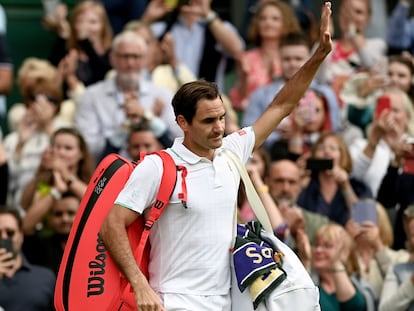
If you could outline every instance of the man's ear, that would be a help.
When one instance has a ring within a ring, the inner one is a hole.
[[[184,133],[188,127],[188,125],[189,125],[187,121],[183,115],[178,115],[177,118],[177,122],[179,126],[183,131]]]

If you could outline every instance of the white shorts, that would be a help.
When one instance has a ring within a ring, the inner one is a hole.
[[[199,295],[190,295],[171,293],[167,293],[165,294],[161,294],[161,298],[163,302],[164,306],[167,311],[227,311],[231,311],[231,298],[230,294],[224,295],[211,295],[207,296]]]

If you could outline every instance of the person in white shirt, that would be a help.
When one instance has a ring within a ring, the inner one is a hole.
[[[329,25],[332,5],[328,1],[324,7],[321,24],[320,44],[312,57],[284,87],[272,101],[266,111],[252,126],[246,127],[223,138],[225,127],[225,109],[216,84],[202,80],[184,84],[175,95],[172,102],[177,122],[184,134],[184,138],[177,138],[172,147],[167,150],[177,164],[186,167],[187,202],[183,204],[179,193],[183,192],[182,179],[180,174],[166,210],[152,229],[150,234],[151,250],[151,261],[149,265],[150,280],[148,282],[136,263],[126,233],[126,227],[150,206],[158,190],[161,177],[161,161],[156,155],[148,155],[136,168],[105,219],[101,229],[101,236],[110,254],[130,283],[135,293],[135,300],[138,310],[231,310],[230,281],[230,248],[232,244],[235,208],[240,177],[237,169],[228,162],[232,161],[222,153],[229,148],[246,164],[252,152],[260,146],[283,118],[292,111],[306,90],[320,65],[332,48],[332,43]],[[140,186],[137,192],[137,182]]]

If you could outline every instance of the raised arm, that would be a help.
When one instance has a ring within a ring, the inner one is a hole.
[[[253,125],[256,138],[255,149],[259,147],[274,130],[283,118],[290,114],[304,94],[314,77],[318,69],[326,57],[332,49],[332,42],[330,29],[331,3],[326,1],[323,8],[321,20],[319,44],[318,47],[310,58],[298,71],[284,86],[278,93],[265,111]]]

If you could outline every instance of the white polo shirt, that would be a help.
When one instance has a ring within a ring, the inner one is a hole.
[[[157,223],[153,227],[150,234],[151,248],[151,256],[149,269],[150,275],[150,284],[155,291],[162,293],[175,293],[197,295],[221,295],[229,293],[230,283],[230,251],[232,240],[234,221],[235,205],[240,178],[237,170],[228,158],[222,152],[223,147],[229,149],[236,153],[245,164],[252,153],[255,141],[254,133],[252,127],[247,127],[224,138],[222,147],[216,150],[213,161],[197,156],[182,145],[183,138],[177,138],[172,147],[167,150],[173,157],[177,165],[184,165],[187,169],[186,183],[188,198],[186,209],[177,195],[182,192],[181,181],[181,174],[178,173],[177,183],[169,204]],[[133,172],[129,180],[115,202],[140,213],[154,201],[158,190],[161,177],[161,159],[155,155],[146,156]]]

